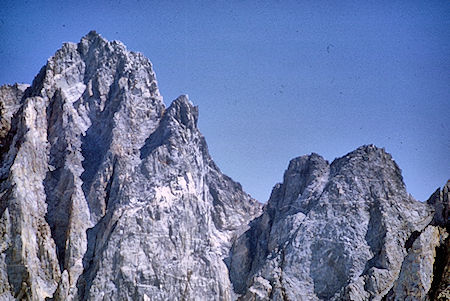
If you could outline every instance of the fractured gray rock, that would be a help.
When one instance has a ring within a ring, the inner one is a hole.
[[[252,222],[252,226],[233,246],[230,266],[232,279],[237,293],[242,295],[241,300],[284,300],[355,300],[380,299],[388,293],[397,279],[407,252],[405,245],[408,239],[415,231],[421,232],[433,219],[433,209],[425,204],[416,201],[406,192],[398,166],[386,152],[373,146],[363,146],[330,164],[317,154],[297,158],[291,161],[284,177],[284,183],[276,185],[262,216]],[[436,245],[434,241],[427,244]]]
[[[54,242],[51,236],[50,228],[45,219],[47,207],[43,182],[48,168],[47,160],[46,121],[46,101],[40,97],[28,97],[22,104],[20,108],[20,118],[16,118],[15,134],[7,153],[2,153],[0,193],[1,204],[0,233],[1,252],[0,261],[0,298],[4,300],[10,300],[14,298],[28,300],[41,300],[52,296],[60,278],[60,272],[56,255]]]
[[[277,184],[264,208],[243,191],[241,185],[221,173],[209,154],[205,140],[197,128],[198,110],[186,96],[180,96],[166,109],[158,89],[155,73],[149,60],[141,54],[128,51],[121,42],[107,41],[95,32],[91,32],[78,43],[65,43],[40,71],[31,85],[0,86],[0,300],[243,300],[404,300],[444,300],[448,297],[449,253],[448,225],[449,184],[434,193],[427,204],[417,202],[406,192],[399,168],[385,151],[374,146],[363,146],[330,164],[316,153],[291,160],[282,184]]]
[[[436,212],[434,216],[433,223],[435,225],[444,226],[450,223],[450,179],[443,188],[442,191],[439,187],[427,201],[427,203],[431,205],[435,208]]]
[[[67,43],[47,62],[24,95],[25,86],[4,86],[1,91],[1,142],[5,141],[2,153],[1,214],[1,298],[25,298],[39,301],[51,296],[56,300],[97,300],[106,297],[114,299],[140,299],[148,297],[164,299],[180,299],[201,292],[206,299],[231,299],[232,291],[224,259],[228,254],[231,237],[260,212],[260,205],[243,192],[241,186],[222,174],[209,156],[205,141],[196,126],[198,111],[183,95],[166,110],[160,95],[151,63],[141,54],[128,51],[119,41],[108,42],[93,31],[76,44]]]
[[[209,157],[204,139],[197,130],[197,109],[182,95],[166,111],[157,129],[150,135],[141,151],[142,162],[127,176],[128,180],[120,190],[113,213],[102,220],[97,235],[91,272],[85,275],[87,285],[85,295],[90,300],[100,300],[105,296],[115,299],[131,300],[145,296],[158,300],[176,299],[229,300],[233,297],[227,269],[223,260],[228,255],[232,234],[259,213],[259,206],[242,191],[240,186],[227,177],[223,176]],[[107,236],[109,240],[98,239]]]
[[[387,299],[398,300],[426,300],[428,294],[430,290],[433,279],[433,266],[435,262],[436,254],[436,248],[447,238],[448,234],[443,230],[441,234],[439,228],[431,225],[426,227],[411,246],[407,256],[404,259],[400,273],[392,289],[392,295]]]
[[[20,107],[25,90],[30,86],[25,84],[15,84],[13,85],[5,85],[0,87],[0,149],[3,153],[8,146],[5,140],[11,128],[11,122],[14,115]]]
[[[435,208],[435,213],[432,224],[438,228],[440,235],[440,241],[439,246],[435,247],[436,255],[434,259],[433,274],[433,279],[430,290],[428,293],[429,300],[440,300],[438,301],[450,300],[450,222],[449,218],[450,198],[450,179],[442,189],[437,189],[435,193],[431,196],[427,202]]]

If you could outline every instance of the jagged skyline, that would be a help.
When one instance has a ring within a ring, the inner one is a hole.
[[[180,96],[167,107],[163,103],[152,65],[143,54],[127,51],[123,43],[106,40],[92,30],[77,43],[65,43],[40,71],[32,85],[6,85],[0,88],[0,190],[1,198],[0,219],[0,299],[56,300],[254,300],[346,300],[387,299],[448,300],[449,253],[448,222],[450,181],[425,203],[417,202],[407,193],[399,167],[385,150],[372,145],[365,145],[329,163],[317,153],[292,159],[283,177],[283,183],[275,185],[270,200],[264,206],[249,196],[241,186],[218,169],[206,146],[206,140],[198,128],[199,112],[186,95]]]
[[[329,161],[363,144],[374,144],[387,150],[401,167],[408,190],[416,198],[423,201],[439,186],[446,182],[450,173],[448,162],[450,153],[448,116],[450,109],[448,80],[450,49],[450,6],[447,2],[417,3],[363,4],[351,1],[338,4],[309,2],[295,3],[245,3],[234,1],[228,3],[168,2],[158,5],[141,1],[117,1],[64,3],[47,1],[29,3],[25,1],[5,1],[0,12],[0,55],[2,59],[0,70],[0,84],[22,82],[30,84],[34,76],[63,41],[77,41],[92,28],[110,40],[121,40],[132,50],[144,53],[154,64],[161,92],[167,105],[180,94],[187,93],[200,110],[199,126],[208,141],[210,151],[221,169],[243,185],[244,189],[260,201],[265,202],[274,183],[280,181],[290,158],[314,152],[320,153]]]

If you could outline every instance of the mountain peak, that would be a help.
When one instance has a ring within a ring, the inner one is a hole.
[[[222,173],[210,156],[205,139],[197,128],[198,110],[186,95],[181,95],[166,109],[159,91],[152,63],[141,54],[129,51],[122,43],[105,39],[92,30],[77,43],[65,43],[41,70],[30,87],[22,85],[0,87],[0,250],[0,299],[55,300],[148,300],[150,296],[154,300],[318,300],[423,299],[441,294],[440,288],[447,288],[448,248],[449,184],[434,194],[427,204],[418,202],[409,196],[401,179],[401,172],[389,154],[373,145],[365,145],[330,163],[316,153],[291,159],[281,184],[275,186],[269,201],[264,207],[243,191],[241,185]]]
[[[109,42],[92,30],[77,43],[65,43],[45,65],[33,83],[30,95],[15,87],[6,86],[0,90],[0,120],[3,125],[0,129],[1,167],[1,195],[8,199],[0,207],[0,227],[12,230],[1,237],[13,255],[0,257],[0,266],[15,266],[17,270],[0,271],[0,283],[8,284],[0,288],[0,294],[8,299],[21,298],[28,293],[28,299],[83,300],[97,298],[107,292],[109,299],[122,299],[125,294],[140,299],[150,296],[164,300],[186,298],[186,294],[201,294],[204,299],[229,298],[230,281],[223,262],[236,232],[246,226],[250,220],[260,214],[261,206],[242,190],[241,186],[220,172],[209,155],[205,140],[197,128],[198,110],[189,100],[187,95],[181,95],[166,110],[159,92],[151,62],[141,54],[128,51],[121,42]],[[188,285],[175,279],[188,279]],[[110,281],[114,282],[112,292]]]
[[[187,127],[192,129],[197,127],[198,115],[198,107],[194,106],[190,100],[189,101],[188,95],[182,95],[172,102],[171,106],[167,109],[167,114],[174,117],[177,120],[183,125]]]
[[[97,40],[99,39],[107,41],[96,31],[94,30],[90,30],[85,36],[83,36],[81,40]]]

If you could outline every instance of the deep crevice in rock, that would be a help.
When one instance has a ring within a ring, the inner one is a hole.
[[[115,175],[116,171],[117,161],[116,157],[113,161],[113,163],[112,172],[105,189],[106,191],[105,202],[105,206],[106,210],[107,210],[111,196],[111,191]]]
[[[407,252],[411,248],[414,242],[420,235],[423,231],[423,230],[421,231],[416,231],[412,232],[408,239],[405,242],[404,246]]]
[[[87,244],[88,242],[87,250],[83,258],[83,272],[78,279],[76,286],[78,291],[78,300],[87,300],[89,296],[89,291],[93,281],[97,274],[99,267],[99,262],[98,258],[107,246],[110,237],[114,231],[120,217],[117,218],[109,228],[107,223],[110,223],[113,217],[113,213],[109,211],[109,214],[105,215],[94,227],[87,230]],[[97,246],[101,239],[105,244],[100,247]],[[95,254],[97,249],[100,254]],[[106,239],[103,238],[106,234]]]
[[[371,250],[373,257],[366,262],[365,268],[362,274],[367,274],[369,270],[373,267],[382,269],[386,268],[383,264],[381,259],[385,239],[387,230],[382,218],[383,217],[382,212],[381,204],[380,200],[370,188],[371,197],[375,200],[370,205],[369,213],[370,217],[366,234],[365,239]]]
[[[103,111],[92,110],[89,117],[92,121],[92,125],[88,129],[85,136],[82,137],[82,154],[84,159],[82,165],[84,170],[81,176],[82,182],[83,180],[82,189],[88,201],[89,192],[92,184],[95,179],[96,174],[105,160],[104,159],[111,144],[113,135],[112,131],[114,120],[113,116],[119,109],[121,100],[119,94],[118,82],[119,78],[117,74],[116,75],[114,81],[109,87],[108,100],[107,104]],[[86,93],[83,97],[87,103],[91,103],[95,102],[95,99],[90,99]]]
[[[74,176],[71,171],[65,168],[65,164],[69,157],[68,146],[65,134],[59,131],[63,126],[63,113],[65,100],[63,98],[60,90],[57,90],[50,101],[47,112],[47,136],[50,146],[48,163],[54,170],[47,172],[43,183],[46,197],[45,201],[47,204],[47,211],[45,219],[49,226],[51,231],[51,235],[56,245],[56,253],[61,272],[65,267],[65,248],[67,237],[67,230],[69,226],[69,222],[72,203],[72,195],[75,189],[74,182]]]

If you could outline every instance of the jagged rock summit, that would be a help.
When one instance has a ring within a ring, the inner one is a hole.
[[[203,137],[197,129],[198,110],[185,96],[181,96],[165,109],[151,64],[142,54],[130,52],[119,42],[108,42],[93,31],[76,43],[66,43],[43,67],[31,86],[6,86],[2,88],[1,168],[0,273],[0,299],[61,300],[119,300],[191,298],[198,296],[207,299],[231,299],[231,284],[223,258],[227,256],[233,233],[246,225],[248,221],[260,214],[261,206],[241,189],[240,185],[221,173],[210,157]]]
[[[234,285],[244,300],[262,299],[289,300],[380,300],[384,298],[399,300],[427,300],[432,292],[432,281],[439,281],[440,273],[432,273],[436,265],[445,265],[444,261],[436,262],[436,250],[448,240],[448,230],[443,227],[448,221],[437,224],[433,222],[433,217],[441,217],[439,206],[448,201],[448,192],[440,199],[436,197],[437,210],[427,204],[416,201],[406,191],[400,170],[388,153],[372,145],[361,147],[341,158],[336,159],[330,164],[319,155],[313,154],[293,159],[285,173],[283,183],[276,185],[262,215],[251,223],[251,228],[236,240],[232,250],[230,275]]]
[[[316,153],[291,160],[282,184],[276,184],[270,199],[264,208],[243,191],[241,185],[221,173],[209,154],[205,140],[197,128],[198,110],[186,96],[179,96],[168,108],[164,105],[150,61],[141,54],[129,51],[121,42],[106,40],[95,32],[91,32],[78,43],[65,43],[40,71],[31,85],[7,85],[0,88],[0,300],[366,300],[424,300],[431,299],[444,300],[449,296],[448,183],[444,189],[436,191],[427,203],[416,202],[406,191],[399,169],[388,153],[373,146],[364,146],[330,164]]]

